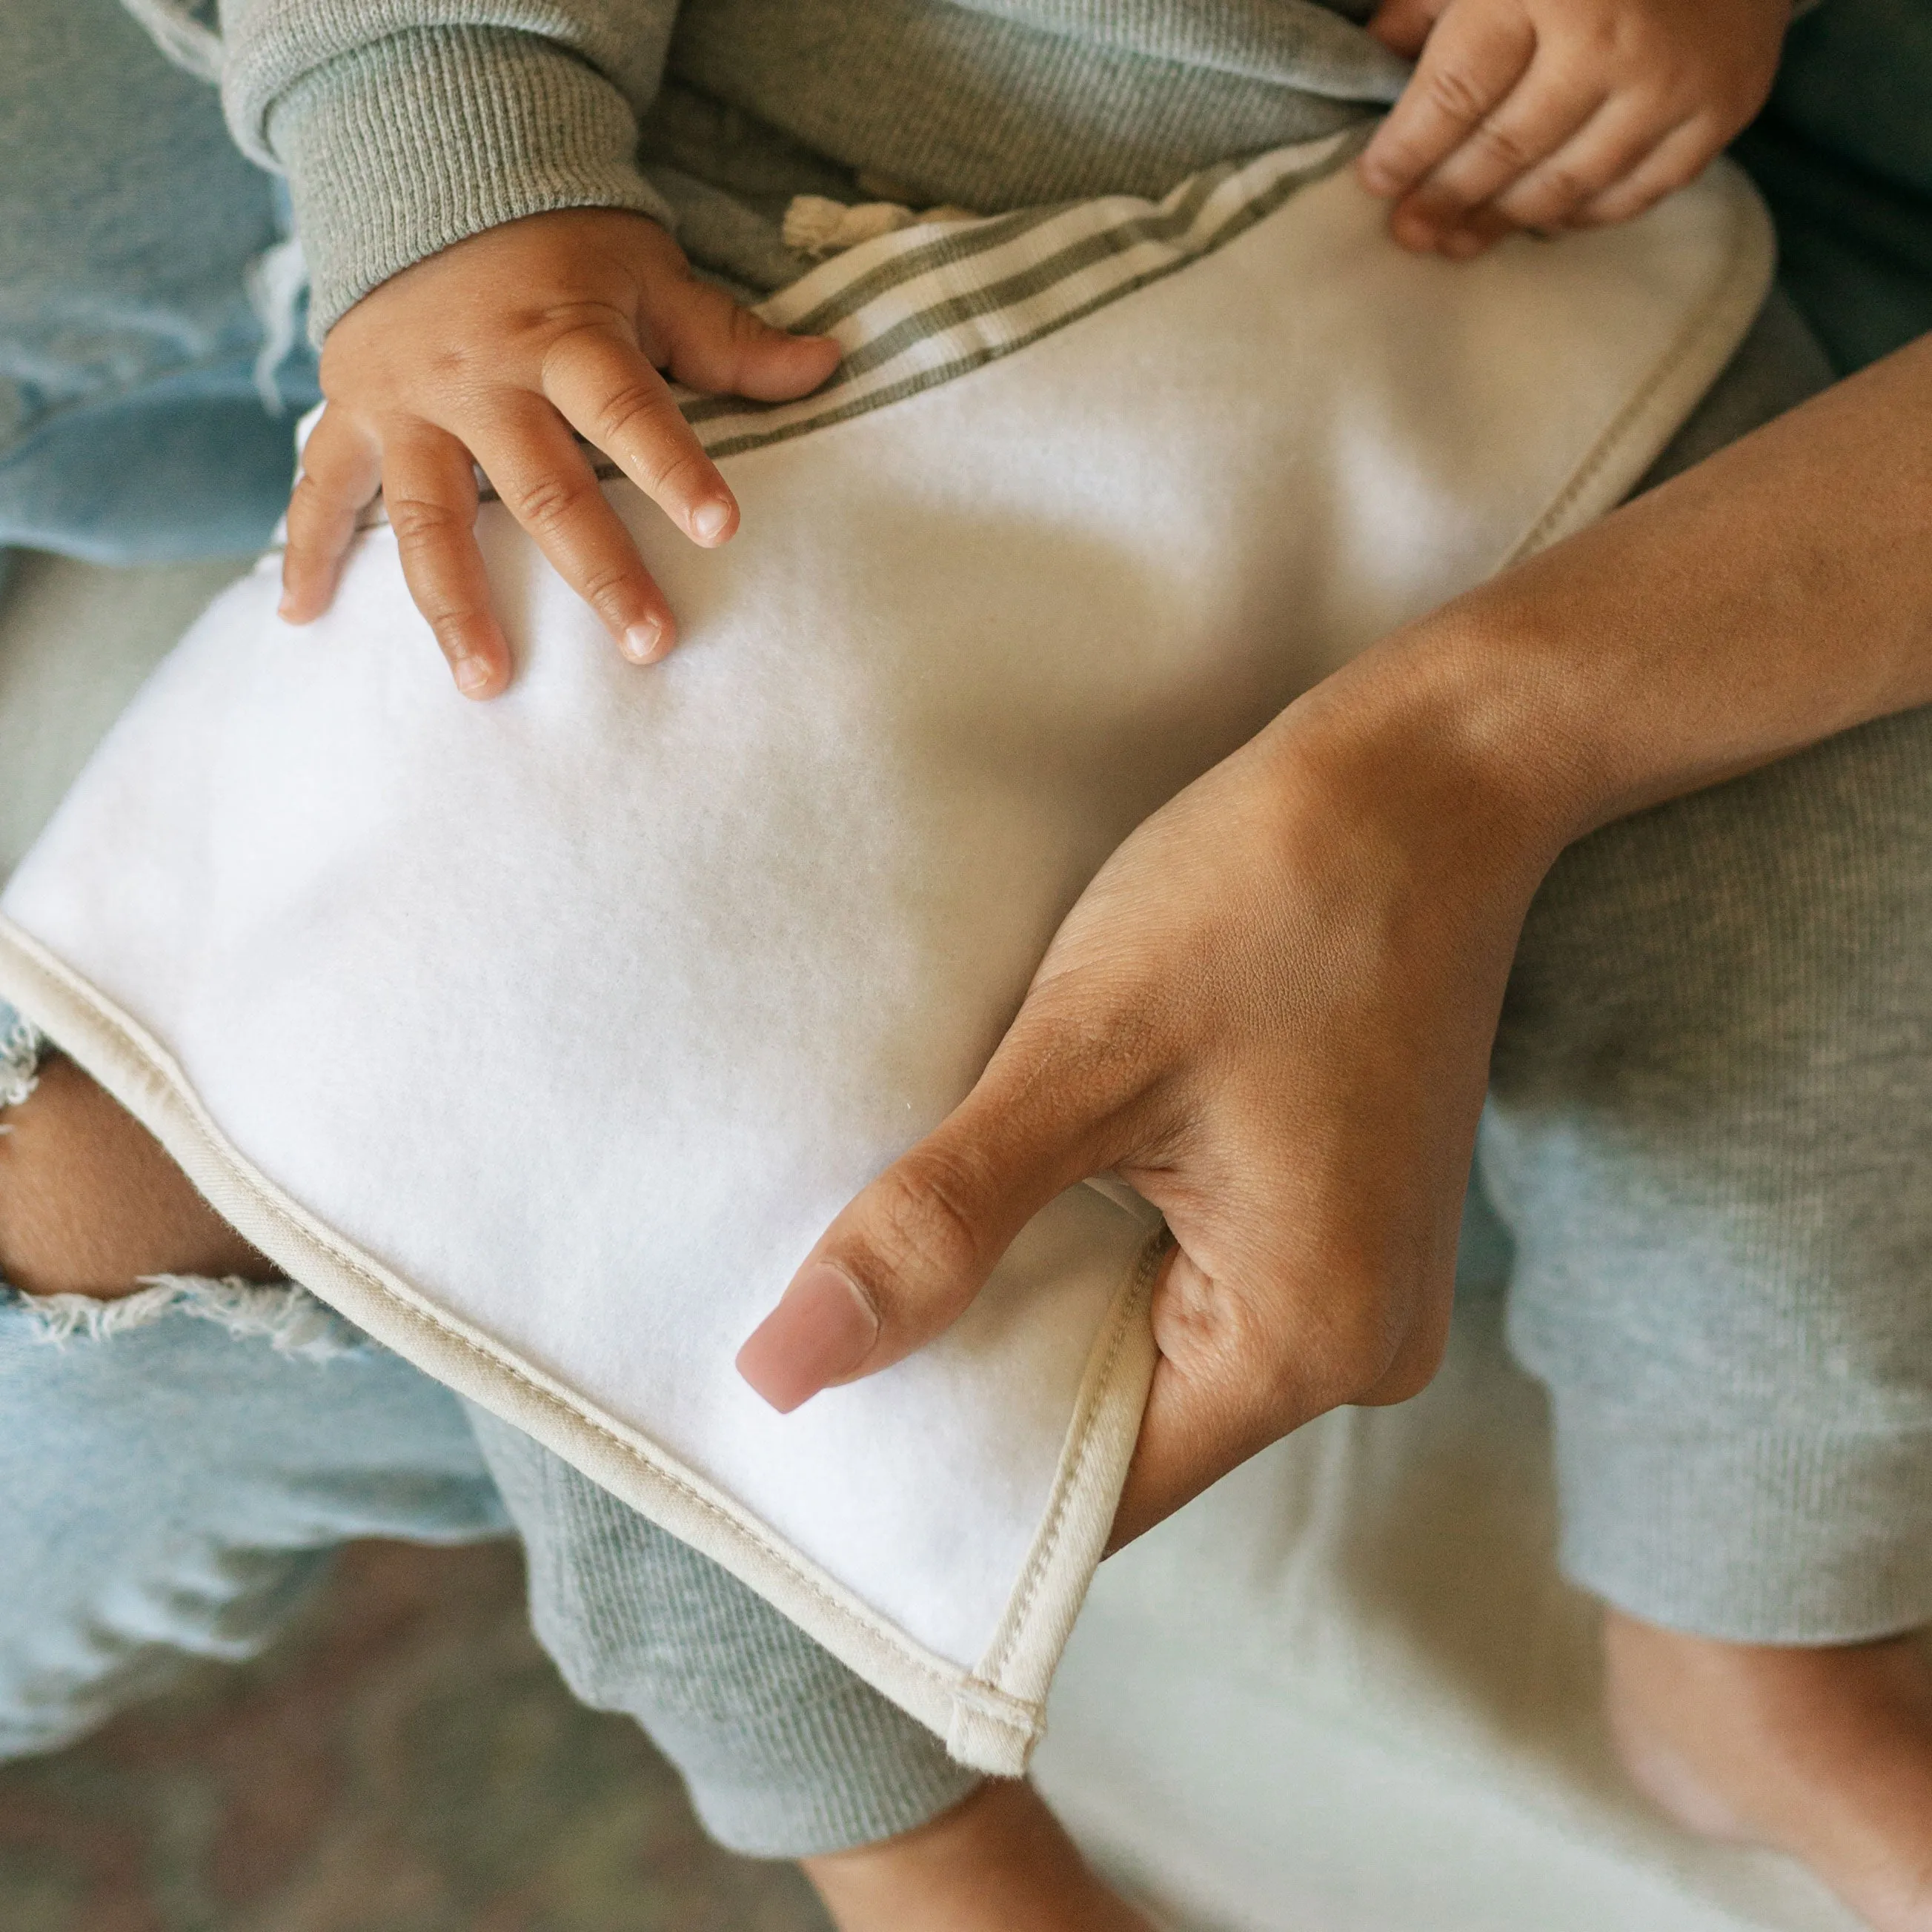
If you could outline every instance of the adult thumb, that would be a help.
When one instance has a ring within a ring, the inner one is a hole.
[[[743,1345],[736,1359],[740,1373],[773,1408],[788,1413],[828,1386],[859,1378],[889,1366],[937,1336],[971,1303],[1020,1229],[1048,1201],[1089,1171],[1076,1124],[1042,1121],[1029,1133],[1024,1119],[984,1092],[985,1081],[956,1112],[864,1189],[838,1216],[796,1274],[776,1308]]]

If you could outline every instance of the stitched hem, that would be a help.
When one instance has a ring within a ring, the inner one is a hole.
[[[1039,1732],[1044,1690],[1107,1530],[1154,1363],[1144,1300],[1160,1251],[1144,1245],[1096,1338],[1036,1540],[992,1647],[974,1670],[926,1650],[747,1511],[643,1436],[588,1408],[568,1386],[525,1363],[357,1251],[272,1185],[224,1137],[166,1052],[28,934],[0,920],[0,978],[86,1058],[90,1070],[159,1136],[220,1213],[281,1264],[421,1368],[485,1406],[749,1585],[886,1695],[942,1736],[960,1761],[1000,1774],[1020,1772]],[[1692,406],[1748,326],[1768,273],[1768,230],[1755,199],[1735,171],[1719,170],[1734,246],[1712,276],[1718,286],[1672,340],[1634,398],[1597,433],[1559,499],[1564,518],[1580,522],[1618,500],[1676,425],[1673,409]],[[1552,538],[1552,512],[1534,525],[1538,539]]]
[[[1643,472],[1624,474],[1632,449],[1648,450],[1644,466],[1658,454],[1713,385],[1745,336],[1770,292],[1775,268],[1777,242],[1766,205],[1734,164],[1720,161],[1712,173],[1726,190],[1730,230],[1725,260],[1705,302],[1690,316],[1672,346],[1578,466],[1570,480],[1501,567],[1508,568],[1590,524],[1618,500]],[[1615,488],[1606,490],[1606,478],[1615,478]]]
[[[1070,1424],[1048,1505],[1001,1624],[974,1673],[976,1683],[1028,1700],[1042,1710],[1053,1676],[1110,1534],[1158,1358],[1149,1315],[1153,1284],[1174,1243],[1164,1222],[1156,1218],[1096,1340]],[[980,1762],[981,1713],[963,1699],[956,1706],[946,1747],[961,1763]]]

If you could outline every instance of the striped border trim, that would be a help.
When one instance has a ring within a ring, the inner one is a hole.
[[[1065,203],[977,220],[910,226],[858,245],[766,299],[754,312],[781,329],[835,336],[845,352],[826,386],[797,402],[768,404],[675,388],[680,407],[714,460],[770,446],[867,414],[986,366],[1221,248],[1279,209],[1296,194],[1343,167],[1366,142],[1372,123],[1210,169],[1186,178],[1158,202],[1124,195]],[[358,518],[358,530],[386,524],[380,496]],[[601,480],[622,480],[620,466],[598,453],[593,466]],[[479,499],[498,497],[478,470]]]
[[[756,312],[775,326],[796,332],[833,334],[845,349],[843,362],[827,386],[796,402],[774,404],[680,392],[680,406],[713,459],[742,453],[855,417],[949,381],[1014,352],[1227,244],[1309,186],[1345,165],[1366,141],[1366,126],[1205,170],[1183,182],[1158,203],[1121,195],[975,220],[910,228],[862,244],[768,299]]]

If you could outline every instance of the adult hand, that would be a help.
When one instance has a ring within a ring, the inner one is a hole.
[[[959,1108],[844,1210],[740,1357],[741,1371],[779,1408],[894,1363],[941,1331],[971,1300],[1022,1226],[1059,1191],[1089,1174],[1115,1171],[1164,1213],[1178,1245],[1153,1294],[1158,1367],[1114,1534],[1136,1535],[1264,1445],[1336,1404],[1402,1400],[1430,1378],[1445,1339],[1460,1211],[1501,996],[1526,908],[1556,848],[1472,782],[1468,764],[1435,727],[1415,727],[1421,742],[1360,728],[1342,673],[1152,817],[1111,858],[1062,926],[1006,1039]]]
[[[559,572],[596,610],[626,655],[641,663],[662,657],[674,641],[673,616],[572,431],[603,451],[696,543],[715,548],[734,533],[739,511],[730,490],[680,412],[661,369],[694,388],[774,400],[802,395],[826,380],[839,359],[835,341],[780,332],[694,274],[679,246],[657,223],[628,212],[584,208],[533,215],[471,236],[404,271],[358,302],[331,329],[320,364],[326,406],[307,443],[289,514],[282,615],[300,624],[326,609],[361,509],[382,489],[407,584],[466,695],[487,698],[507,683],[511,663],[474,537],[478,466]]]
[[[749,1380],[780,1408],[890,1364],[938,1333],[968,1303],[1019,1227],[1056,1192],[1091,1173],[1118,1170],[1167,1214],[1178,1249],[1156,1292],[1159,1366],[1114,1536],[1134,1535],[1268,1442],[1337,1402],[1397,1400],[1425,1383],[1442,1346],[1464,1181],[1504,985],[1530,897],[1563,846],[1610,820],[1736,775],[1865,721],[1932,700],[1932,341],[1926,338],[1363,654],[1150,819],[1116,853],[1067,918],[1007,1036],[962,1106],[841,1214],[740,1358]]]

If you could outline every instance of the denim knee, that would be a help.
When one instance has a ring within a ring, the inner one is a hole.
[[[509,1524],[460,1407],[447,1390],[375,1345],[291,1284],[158,1282],[122,1300],[27,1297],[0,1286],[0,1759],[58,1748],[164,1683],[191,1658],[241,1659],[261,1650],[302,1603],[340,1543],[367,1535],[445,1544],[506,1534]]]
[[[232,146],[212,88],[172,67],[113,0],[15,0],[8,10],[7,60],[0,68],[0,543],[41,547],[112,562],[239,553],[260,547],[284,502],[292,463],[292,419],[317,397],[314,357],[302,342],[272,372],[256,368],[267,336],[249,291],[250,269],[284,240],[274,184]]]

